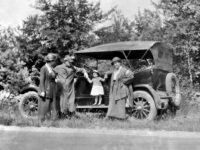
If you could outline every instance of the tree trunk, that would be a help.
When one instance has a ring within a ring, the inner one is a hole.
[[[189,49],[186,49],[187,60],[188,68],[189,75],[190,79],[191,85],[193,85],[193,78],[192,73],[191,60],[190,56]]]

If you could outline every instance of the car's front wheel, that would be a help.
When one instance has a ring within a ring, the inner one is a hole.
[[[132,107],[131,107],[129,112],[131,116],[132,119],[142,121],[147,121],[155,119],[155,118],[157,114],[157,110],[155,104],[155,103],[152,97],[148,92],[144,91],[137,90],[139,91],[133,91]]]
[[[38,114],[38,108],[39,96],[36,92],[32,91],[31,91],[29,92],[28,92],[22,95],[22,98],[20,99],[19,106],[19,111],[22,117],[29,119],[36,119]]]

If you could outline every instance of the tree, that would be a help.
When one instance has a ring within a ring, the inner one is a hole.
[[[165,36],[164,38],[165,32],[165,27],[164,29],[162,19],[157,10],[155,11],[153,11],[145,9],[143,13],[140,12],[142,11],[138,11],[138,13],[135,17],[134,24],[134,29],[135,33],[133,37],[131,37],[135,40],[145,40],[160,41],[165,40]]]
[[[99,39],[97,44],[109,43],[111,42],[126,41],[130,40],[132,36],[133,32],[133,23],[126,18],[120,11],[115,9],[115,10],[112,15],[112,19],[107,22],[108,25],[99,29],[95,31],[95,33],[98,37]]]
[[[17,41],[18,42],[20,51],[23,55],[23,57],[21,58],[26,64],[26,65],[29,69],[30,70],[33,65],[36,65],[36,69],[37,67],[38,69],[45,63],[41,60],[44,60],[44,57],[42,57],[42,53],[44,55],[43,49],[44,49],[43,43],[42,38],[43,40],[43,36],[41,33],[41,26],[46,23],[44,21],[43,23],[38,15],[34,15],[36,16],[30,16],[23,22],[23,26],[21,30],[21,34],[16,37]]]
[[[199,38],[200,36],[200,30],[199,32],[200,24],[200,1],[196,0],[172,0],[164,1],[166,0],[161,0],[159,4],[155,6],[162,11],[163,15],[164,17],[165,15],[165,22],[164,22],[167,33],[166,34],[168,37],[168,41],[174,46],[175,58],[177,64],[182,64],[178,67],[180,67],[180,72],[179,73],[183,75],[189,76],[192,84],[193,80],[193,73],[197,68],[200,69],[198,63],[200,59],[200,48],[199,50],[200,42]]]
[[[24,66],[25,63],[20,59],[23,55],[20,52],[18,48],[18,44],[15,35],[17,31],[18,30],[16,30],[9,28],[0,31],[0,86],[4,88],[9,88],[12,93],[16,93],[19,92],[22,87],[26,84],[26,80],[28,75],[28,71],[25,70],[28,70]]]
[[[21,28],[22,34],[18,37],[18,41],[20,45],[20,48],[23,52],[24,56],[24,60],[30,69],[36,62],[39,58],[44,59],[41,57],[50,52],[58,53],[61,57],[75,50],[78,50],[87,47],[91,46],[94,41],[95,43],[95,34],[93,33],[93,29],[96,23],[103,22],[109,16],[112,11],[112,9],[106,13],[102,13],[100,7],[100,3],[95,3],[97,4],[90,3],[86,0],[59,0],[53,2],[49,0],[37,0],[35,7],[43,13],[41,15],[31,16],[24,21],[22,29]],[[41,60],[39,64],[42,64]]]

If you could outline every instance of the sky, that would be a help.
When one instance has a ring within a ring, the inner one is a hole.
[[[38,10],[34,9],[32,6],[34,5],[35,1],[36,0],[0,0],[0,26],[5,27],[12,26],[10,27],[15,27],[19,25],[22,25],[23,20],[24,20],[30,15],[39,13],[38,12]],[[151,0],[88,0],[91,2],[96,2],[100,1],[101,3],[101,9],[106,12],[107,11],[114,6],[117,6],[118,9],[121,10],[122,14],[123,14],[130,19],[134,17],[135,13],[136,15],[139,9],[141,10],[141,11],[146,8],[149,9],[153,9],[153,7],[151,4]],[[159,1],[157,0],[152,0],[155,1]]]

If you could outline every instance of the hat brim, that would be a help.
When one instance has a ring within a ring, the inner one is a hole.
[[[115,62],[117,62],[121,63],[121,60],[114,60],[116,61],[112,61],[111,64],[112,65],[114,65]]]
[[[46,62],[51,62],[57,60],[55,59],[46,59]]]

